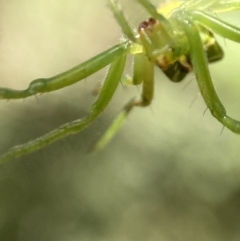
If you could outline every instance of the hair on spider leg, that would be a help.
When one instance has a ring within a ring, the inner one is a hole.
[[[194,79],[195,75],[193,73],[192,76],[186,84],[182,87],[182,91],[184,91],[190,84],[190,82],[191,84]]]
[[[200,91],[192,101],[190,105],[189,104],[189,108],[191,108],[193,104],[197,99],[197,97],[198,99],[200,95],[201,97],[201,93]]]
[[[94,96],[98,96],[101,91],[101,90],[103,86],[104,81],[108,73],[109,69],[109,67],[103,72],[103,76],[101,80],[98,80],[94,88],[92,89],[91,94]],[[86,82],[87,78],[84,79],[84,85]]]
[[[24,103],[26,98],[23,98],[21,102],[22,103]]]
[[[191,77],[187,83],[182,87],[182,91],[183,91],[192,83],[195,78],[196,78],[194,73],[191,73]],[[192,101],[189,106],[190,109],[196,100],[201,94],[200,91],[197,95]]]
[[[148,109],[150,109],[152,114],[155,115],[155,112],[151,104]]]
[[[221,136],[223,132],[225,128],[225,127],[226,126],[222,125],[222,128],[220,134]]]
[[[98,96],[101,90],[103,83],[103,81],[99,81],[101,80],[97,81],[97,82],[94,88],[92,89],[91,94],[94,96]]]
[[[203,117],[209,108],[207,106],[203,113]]]
[[[132,80],[130,76],[129,75],[125,75],[125,76],[121,78],[120,83],[122,87],[123,90],[124,88],[124,91],[127,87],[127,86],[132,84]]]
[[[34,95],[35,98],[38,104],[40,103],[39,99],[37,95]]]

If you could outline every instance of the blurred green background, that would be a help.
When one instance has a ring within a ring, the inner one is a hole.
[[[0,240],[13,241],[73,241],[77,240],[146,241],[193,241],[236,241],[240,240],[240,137],[225,129],[221,135],[222,126],[208,111],[203,115],[206,108],[201,96],[194,100],[198,95],[199,91],[193,75],[180,84],[170,83],[156,67],[156,85],[154,101],[150,108],[133,110],[124,126],[111,143],[102,152],[87,154],[87,151],[101,135],[125,103],[131,98],[140,93],[140,88],[134,87],[123,88],[120,86],[111,103],[104,113],[93,125],[83,132],[60,141],[44,149],[0,166]],[[85,1],[81,0],[16,0],[8,1],[0,0],[0,86],[24,89],[32,79],[53,76],[86,60],[118,42],[121,32],[104,0]],[[92,93],[104,77],[107,70],[103,70],[81,82],[62,90],[22,100],[0,102],[0,153],[4,153],[12,146],[23,143],[46,133],[62,124],[84,116],[95,98]],[[211,65],[211,72],[219,95],[226,107],[230,116],[240,119],[239,105],[240,101],[239,64],[240,46],[220,37],[219,41],[225,49],[226,56],[223,61]],[[119,0],[134,28],[149,15],[133,1]],[[239,12],[220,16],[236,25],[240,25]]]

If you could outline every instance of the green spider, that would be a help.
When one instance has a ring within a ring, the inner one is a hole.
[[[83,63],[65,72],[50,78],[41,78],[32,81],[27,89],[19,90],[0,88],[0,99],[23,99],[38,94],[57,90],[73,84],[91,75],[106,66],[110,65],[107,75],[97,99],[93,104],[87,116],[66,124],[47,134],[25,144],[12,148],[0,158],[0,163],[35,151],[71,134],[77,133],[89,126],[104,110],[109,103],[119,83],[122,79],[127,56],[133,54],[133,74],[131,80],[133,85],[142,85],[142,92],[140,98],[133,98],[127,103],[100,140],[94,148],[99,149],[105,146],[121,126],[132,109],[137,106],[143,107],[149,106],[153,98],[154,88],[154,68],[156,64],[171,81],[180,82],[190,71],[194,72],[203,98],[212,115],[226,127],[235,133],[240,134],[240,122],[227,116],[226,111],[218,97],[213,85],[208,66],[208,62],[214,62],[223,58],[223,51],[216,41],[212,32],[236,42],[240,42],[240,29],[219,19],[213,14],[216,12],[240,9],[240,4],[235,1],[214,0],[210,1],[174,1],[157,9],[147,0],[135,0],[150,14],[150,18],[139,25],[137,31],[133,31],[116,1],[109,0],[109,5],[118,23],[121,27],[125,38],[118,44]]]

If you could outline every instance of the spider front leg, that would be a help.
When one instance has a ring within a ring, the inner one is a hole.
[[[213,85],[209,70],[206,56],[201,39],[199,33],[198,29],[195,23],[189,19],[183,24],[190,46],[190,55],[193,67],[200,90],[206,104],[208,108],[211,112],[213,116],[217,119],[226,127],[235,133],[240,134],[240,121],[233,119],[226,114],[226,111],[219,98],[217,94]],[[240,32],[236,35],[236,31],[232,31],[232,36],[238,36],[240,37]],[[228,28],[226,32],[230,33]],[[234,28],[235,30],[238,28]]]
[[[237,27],[230,24],[211,15],[204,13],[200,11],[191,11],[190,14],[193,18],[194,20],[199,22],[202,25],[204,25],[209,28],[214,32],[220,35],[225,38],[229,39],[236,42],[240,42],[240,28],[237,28]]]
[[[97,100],[92,105],[88,115],[82,119],[79,119],[61,126],[57,129],[45,135],[20,146],[17,146],[11,149],[4,155],[0,159],[0,163],[3,163],[9,160],[35,151],[48,145],[69,135],[77,133],[84,129],[94,121],[103,111],[106,107],[110,101],[121,79],[125,65],[126,61],[127,48],[124,52],[111,64],[106,78]],[[108,59],[108,54],[104,57]]]
[[[133,98],[125,105],[123,109],[110,126],[101,138],[94,147],[93,150],[97,150],[101,149],[106,146],[106,145],[112,138],[120,128],[123,124],[131,110],[136,106],[143,107],[149,106],[153,98],[154,90],[154,65],[148,59],[144,54],[139,53],[134,56],[134,66],[132,83],[135,85],[142,83],[142,93],[140,99]]]
[[[133,85],[138,85],[142,83],[142,94],[140,99],[133,98],[125,105],[123,109],[120,113],[115,119],[107,130],[101,138],[97,143],[91,150],[98,150],[103,148],[112,138],[121,127],[126,119],[131,110],[136,106],[144,107],[150,105],[153,98],[154,88],[154,80],[153,82],[154,74],[154,67],[153,63],[149,61],[148,57],[143,53],[144,49],[137,44],[133,44],[131,50],[132,55],[133,53],[133,77],[131,81]],[[130,39],[134,42],[137,43],[139,42],[139,39],[135,37],[135,34],[134,34],[118,4],[117,4],[115,0],[109,0],[109,5],[113,12],[115,18],[122,29],[123,33]],[[141,5],[143,3],[147,4],[147,8],[153,9],[153,6],[149,2],[143,1],[139,1]],[[163,17],[157,13],[155,8],[155,13],[161,17]]]
[[[114,46],[103,52],[83,63],[78,65],[71,69],[55,76],[50,78],[42,78],[34,80],[30,83],[28,88],[24,90],[17,90],[5,88],[0,88],[0,99],[19,99],[24,98],[41,93],[51,92],[65,87],[73,84],[87,77],[110,64],[115,60],[121,55],[125,53],[130,46],[128,39],[126,41]]]

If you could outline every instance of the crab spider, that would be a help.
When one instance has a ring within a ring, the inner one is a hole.
[[[219,19],[212,14],[207,13],[204,9],[196,8],[200,1],[194,1],[180,4],[175,8],[165,14],[160,13],[148,0],[136,0],[150,15],[149,19],[141,23],[136,32],[132,30],[118,4],[113,0],[109,0],[109,5],[118,23],[121,27],[125,38],[118,44],[112,47],[83,63],[67,71],[53,77],[36,79],[32,81],[27,89],[23,90],[17,90],[4,88],[0,88],[0,99],[20,99],[29,97],[34,95],[54,91],[66,87],[86,78],[106,66],[110,65],[106,78],[100,91],[97,99],[93,104],[87,116],[64,125],[55,130],[25,144],[12,148],[0,158],[0,164],[14,158],[33,152],[69,135],[79,132],[89,126],[103,111],[109,103],[118,85],[121,81],[126,61],[127,55],[133,55],[133,73],[131,81],[133,85],[138,85],[142,84],[142,92],[140,98],[133,98],[125,105],[123,109],[113,122],[95,147],[97,149],[102,148],[108,142],[121,126],[129,113],[135,106],[144,107],[150,105],[153,98],[154,86],[154,66],[157,65],[170,80],[174,82],[180,82],[190,71],[194,72],[203,98],[212,115],[227,128],[240,135],[240,121],[235,120],[228,116],[214,88],[208,67],[208,63],[217,61],[223,58],[223,51],[217,42],[214,37],[213,32],[223,37],[236,42],[240,42],[240,29]],[[225,5],[232,10],[238,8],[233,5],[220,2],[216,8],[223,9]],[[207,8],[214,7],[217,1],[208,1]]]

